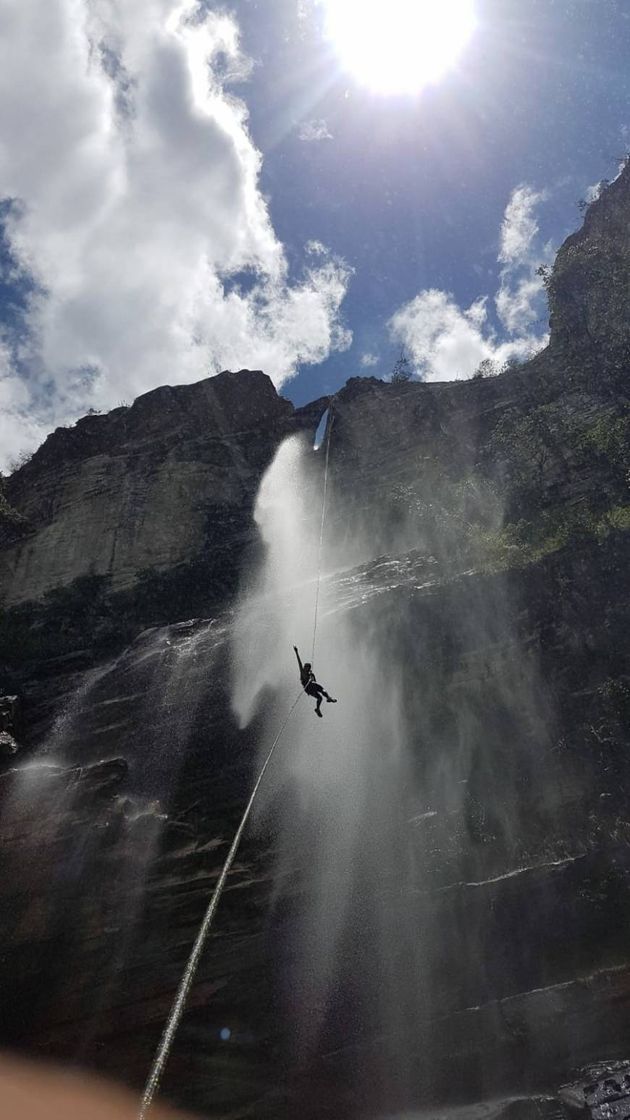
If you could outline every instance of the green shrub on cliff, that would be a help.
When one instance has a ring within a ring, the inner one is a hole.
[[[587,454],[591,452],[606,459],[613,466],[618,468],[625,473],[630,467],[630,415],[619,415],[609,412],[600,417],[590,426],[576,428],[575,441],[578,448]]]
[[[149,569],[139,574],[135,585],[123,591],[113,591],[110,577],[92,573],[79,577],[67,586],[53,589],[40,601],[0,610],[0,665],[17,668],[27,662],[55,658],[82,650],[98,656],[120,649],[147,626],[202,616],[218,602],[223,603],[236,592],[238,573],[227,550],[186,564],[164,573]]]
[[[0,523],[4,522],[16,526],[24,524],[25,520],[21,514],[11,506],[7,499],[5,491],[5,480],[0,473]]]
[[[41,660],[62,656],[83,649],[99,648],[106,645],[108,632],[113,627],[120,638],[119,625],[113,614],[110,580],[105,576],[86,574],[66,587],[57,588],[47,593],[42,602],[31,602],[0,611],[0,664],[17,666],[26,661]]]
[[[556,404],[542,404],[524,414],[521,409],[511,409],[502,416],[491,435],[486,452],[486,462],[496,464],[512,503],[528,507],[540,506],[544,502],[550,476],[555,473],[566,474],[566,424]]]
[[[498,421],[485,447],[482,465],[484,472],[499,479],[510,520],[518,520],[520,515],[531,521],[543,509],[553,507],[557,502],[557,494],[568,482],[591,479],[592,503],[605,508],[625,500],[630,462],[630,409],[624,405],[613,408],[600,404],[596,411],[589,401],[586,408],[578,397],[578,406],[561,398],[555,401],[532,407],[527,413],[515,408],[509,410]]]
[[[583,501],[572,506],[546,510],[535,520],[522,520],[506,524],[498,531],[487,531],[476,525],[470,528],[469,541],[474,560],[483,568],[490,570],[523,567],[555,552],[581,537],[592,538],[602,542],[610,533],[617,531],[625,532],[630,531],[630,505],[615,505],[604,511],[595,510]]]

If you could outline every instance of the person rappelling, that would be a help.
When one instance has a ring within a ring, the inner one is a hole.
[[[300,657],[297,646],[293,646],[298,662],[301,682],[304,690],[308,695],[316,699],[316,704],[315,711],[316,715],[322,718],[321,705],[324,698],[330,703],[337,703],[336,699],[331,697],[325,690],[316,680],[311,663],[307,662],[303,664]]]

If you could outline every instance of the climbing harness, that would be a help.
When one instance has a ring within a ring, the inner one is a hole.
[[[276,736],[261,768],[208,905],[178,988],[146,1082],[137,1119],[145,1120],[160,1085],[162,1076],[188,997],[227,878],[233,863],[254,802],[275,751],[293,714],[305,692],[301,687]],[[330,441],[333,422],[332,404],[331,400],[328,429],[326,435],[326,451],[322,508],[318,553],[316,594],[311,662],[314,658],[317,631],[321,567],[326,511]]]

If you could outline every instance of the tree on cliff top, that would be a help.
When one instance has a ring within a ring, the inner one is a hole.
[[[407,382],[411,380],[413,373],[411,363],[403,347],[398,358],[393,367],[391,379],[391,383],[398,384]]]

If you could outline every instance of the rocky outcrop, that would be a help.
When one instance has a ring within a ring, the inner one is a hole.
[[[601,493],[620,501],[630,460],[625,373],[630,315],[630,249],[627,232],[630,201],[629,166],[587,211],[583,228],[567,240],[558,255],[550,282],[551,332],[549,348],[521,368],[495,378],[438,385],[392,384],[357,378],[335,397],[335,454],[350,495],[360,482],[361,503],[351,502],[347,538],[356,537],[357,559],[379,549],[394,551],[443,538],[444,519],[461,519],[477,522],[484,530],[542,507]],[[6,497],[0,500],[0,585],[6,606],[41,598],[49,591],[91,574],[107,578],[112,591],[132,588],[145,571],[181,581],[181,566],[198,565],[194,578],[219,587],[214,602],[225,596],[220,569],[233,568],[251,537],[251,506],[261,475],[284,435],[318,425],[326,400],[298,410],[277,395],[269,379],[259,372],[223,373],[193,386],[158,389],[108,414],[87,416],[70,429],[57,429],[28,463],[6,481]],[[379,548],[356,532],[359,514],[377,507]],[[617,435],[617,462],[612,462],[605,430]],[[441,520],[437,534],[429,526]]]
[[[401,816],[409,865],[378,876],[357,893],[351,948],[337,963],[337,978],[321,1043],[297,1072],[293,1034],[300,995],[286,989],[285,975],[297,951],[308,873],[308,850],[297,852],[281,905],[270,906],[276,838],[266,830],[250,832],[234,866],[165,1080],[166,1096],[203,1113],[236,1118],[253,1105],[259,1120],[383,1115],[396,1083],[399,1108],[554,1094],[585,1063],[629,1052],[630,959],[626,937],[630,867],[626,802],[630,781],[628,724],[630,603],[626,536],[619,534],[600,542],[584,540],[524,568],[490,574],[466,571],[448,578],[421,553],[371,563],[333,578],[335,613],[350,619],[357,651],[376,632],[400,670],[400,718],[412,728],[416,783],[405,792]],[[242,731],[230,711],[229,615],[147,631],[124,653],[93,669],[69,663],[27,681],[28,719],[47,749],[34,766],[11,770],[0,782],[0,836],[4,857],[0,888],[5,1002],[2,1041],[48,1056],[72,1057],[140,1085],[249,788],[263,719]],[[373,978],[390,982],[395,975],[405,1036],[384,1031],[381,1005],[364,997]],[[383,966],[378,931],[360,919],[373,889],[401,938]],[[462,768],[462,795],[454,804],[432,773],[432,766]],[[369,847],[374,826],[368,816],[360,842]],[[454,730],[466,712],[464,745]]]
[[[141,571],[165,572],[201,559],[212,573],[212,559],[229,553],[233,565],[251,534],[251,509],[258,483],[281,438],[304,427],[316,426],[324,406],[298,410],[277,395],[269,378],[259,372],[245,371],[225,373],[191,386],[157,389],[141,397],[129,408],[121,407],[107,414],[86,416],[72,428],[56,430],[32,458],[7,481],[7,498],[20,517],[18,540],[0,537],[0,585],[6,606],[41,597],[50,589],[66,586],[87,573],[109,577],[113,590],[131,587]]]
[[[20,746],[17,736],[20,723],[21,708],[18,696],[0,696],[0,762],[10,759],[19,752]]]
[[[4,492],[5,481],[0,475],[0,548],[8,546],[18,540],[26,533],[27,529],[26,519],[19,514],[8,502]]]
[[[563,1087],[560,1097],[574,1116],[582,1115],[587,1116],[592,1120],[609,1120],[613,1116],[618,1120],[626,1120],[630,1115],[630,1068],[627,1063],[615,1063],[610,1069],[604,1070],[596,1067],[589,1070],[587,1075],[578,1083]]]
[[[583,227],[565,241],[558,253],[549,283],[551,344],[552,352],[583,367],[586,362],[592,365],[595,376],[611,363],[625,360],[626,368],[630,344],[630,238],[628,222],[630,203],[630,166],[627,161],[622,172],[587,208]]]
[[[370,379],[351,379],[335,398],[330,463],[333,519],[343,553],[351,552],[357,562],[371,556],[419,548],[448,566],[465,561],[494,564],[504,552],[510,564],[558,545],[573,531],[605,531],[610,512],[630,526],[630,416],[623,396],[612,396],[607,380],[579,385],[559,374],[548,351],[526,366],[486,380],[433,385],[414,384],[390,385]]]

